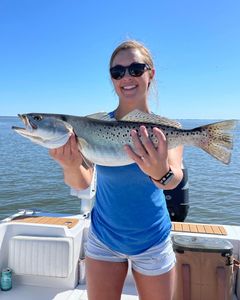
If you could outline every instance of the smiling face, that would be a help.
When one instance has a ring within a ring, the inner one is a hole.
[[[112,79],[113,84],[116,92],[119,98],[119,107],[123,111],[128,112],[137,109],[144,111],[148,111],[147,98],[149,86],[152,79],[154,75],[154,69],[144,71],[142,76],[138,77],[134,77],[129,74],[127,69],[124,76],[124,77],[118,80]],[[112,62],[111,68],[118,65],[125,66],[129,66],[133,63],[147,63],[147,62],[140,50],[135,48],[130,48],[128,49],[120,50],[115,56]]]

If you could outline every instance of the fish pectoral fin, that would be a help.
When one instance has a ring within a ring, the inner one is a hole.
[[[83,165],[85,169],[93,168],[93,163],[85,157],[83,153],[83,149],[88,147],[88,144],[86,140],[82,138],[77,137],[78,143],[78,147],[80,152],[82,156],[83,161],[82,165]]]
[[[79,151],[82,152],[83,149],[89,146],[88,145],[88,144],[86,140],[82,138],[78,137],[77,138]]]
[[[152,123],[168,126],[172,127],[181,128],[181,124],[178,122],[174,120],[169,119],[165,117],[159,116],[160,115],[146,113],[136,109],[129,113],[121,119],[121,121],[132,122],[137,122]]]
[[[83,161],[82,164],[85,169],[88,169],[91,168],[89,169],[93,168],[94,164],[85,157],[83,157],[85,156],[81,153]]]
[[[107,112],[97,112],[99,113],[95,113],[90,115],[85,116],[88,118],[99,120],[110,121],[112,121],[112,119]]]

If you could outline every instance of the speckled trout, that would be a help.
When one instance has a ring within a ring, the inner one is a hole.
[[[141,125],[143,125],[147,128],[149,136],[156,148],[159,142],[153,132],[153,128],[156,127],[162,130],[166,137],[169,149],[173,148],[179,145],[189,145],[199,147],[217,159],[225,164],[229,164],[231,157],[231,150],[233,147],[233,135],[231,131],[235,128],[237,120],[228,120],[210,124],[191,129],[182,129],[178,122],[153,114],[144,113],[137,110],[134,110],[120,120],[111,119],[107,113],[99,113],[83,117],[57,114],[33,113],[18,115],[25,125],[25,128],[13,126],[12,128],[18,133],[36,143],[50,149],[58,148],[66,144],[73,131],[77,138],[79,148],[86,161],[96,164],[107,166],[121,166],[133,163],[124,150],[124,145],[128,144],[136,151],[133,144],[130,131],[134,129],[138,132]]]

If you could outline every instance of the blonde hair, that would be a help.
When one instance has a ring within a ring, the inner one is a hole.
[[[150,52],[144,45],[139,42],[135,40],[127,40],[120,44],[114,51],[111,56],[109,65],[111,69],[113,61],[116,56],[120,51],[125,50],[131,49],[135,49],[139,50],[143,57],[145,63],[149,65],[152,70],[154,67],[154,65],[151,53]]]

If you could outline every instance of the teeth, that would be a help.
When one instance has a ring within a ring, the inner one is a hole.
[[[129,90],[137,87],[135,86],[137,85],[132,85],[130,86],[124,86],[123,89]]]

